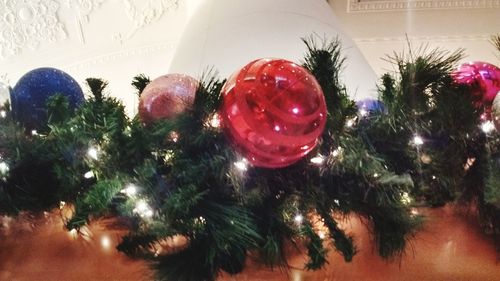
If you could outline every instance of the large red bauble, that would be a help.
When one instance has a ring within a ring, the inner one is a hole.
[[[460,65],[458,69],[453,72],[452,76],[457,83],[470,86],[472,90],[472,94],[476,96],[481,103],[477,105],[491,105],[497,94],[500,90],[500,69],[494,65],[483,62],[471,62]]]
[[[150,82],[144,89],[141,94],[139,104],[139,116],[144,123],[149,124],[157,120],[164,119],[170,119],[183,112],[188,108],[192,106],[198,86],[198,81],[189,76],[181,74],[168,74],[157,78]]]
[[[223,103],[220,113],[225,132],[234,145],[253,166],[272,168],[278,168],[290,165],[301,159],[315,147],[324,128],[326,120],[326,105],[322,90],[315,77],[304,68],[292,62],[281,59],[258,59],[248,64],[229,78],[222,89]]]

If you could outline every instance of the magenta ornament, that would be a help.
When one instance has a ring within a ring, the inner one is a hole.
[[[485,106],[490,106],[500,90],[500,69],[494,65],[484,62],[477,61],[475,62],[471,62],[460,65],[458,69],[451,73],[455,82],[462,84],[468,85],[472,90],[471,94],[477,97],[480,102],[479,102],[478,106],[487,105]]]

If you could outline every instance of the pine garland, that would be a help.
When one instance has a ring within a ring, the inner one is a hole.
[[[466,87],[455,84],[450,74],[464,53],[460,50],[454,53],[423,49],[407,54],[396,54],[388,59],[397,66],[397,74],[385,74],[378,92],[387,109],[364,118],[357,115],[357,109],[338,77],[346,60],[341,56],[341,45],[338,40],[317,42],[311,37],[303,40],[308,50],[302,65],[316,77],[324,92],[327,105],[327,124],[318,147],[301,161],[281,169],[248,168],[239,170],[235,164],[241,160],[219,127],[209,125],[223,102],[220,92],[224,82],[209,73],[202,78],[192,107],[177,117],[145,125],[136,117],[129,120],[120,101],[106,95],[106,81],[91,78],[86,81],[92,96],[76,111],[70,111],[67,99],[56,94],[48,103],[49,124],[39,132],[30,134],[10,117],[7,104],[7,117],[0,120],[0,144],[2,159],[0,163],[0,214],[14,214],[20,211],[40,211],[58,207],[62,200],[74,206],[74,214],[66,223],[68,230],[80,228],[100,216],[111,214],[126,217],[130,230],[117,248],[127,255],[147,260],[156,269],[157,279],[187,281],[214,280],[222,270],[234,275],[242,271],[248,258],[256,258],[269,267],[287,267],[286,246],[296,242],[305,248],[309,259],[303,267],[314,271],[328,264],[328,244],[349,262],[356,256],[355,238],[341,228],[339,222],[345,216],[355,214],[365,221],[372,233],[379,255],[385,258],[401,255],[421,224],[421,217],[411,214],[407,199],[409,194],[418,201],[437,206],[456,199],[477,200],[483,219],[495,233],[499,233],[499,175],[497,159],[500,149],[498,138],[484,135],[478,128],[480,111]],[[140,74],[132,82],[140,95],[151,79]],[[319,222],[327,231],[324,237],[315,230]],[[417,136],[425,140],[425,146],[412,141]],[[173,238],[184,242],[174,247],[169,243]],[[358,119],[357,126],[347,125]],[[321,159],[320,163],[314,164],[313,158]]]

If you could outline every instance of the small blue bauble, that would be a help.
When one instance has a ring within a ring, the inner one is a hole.
[[[386,110],[384,105],[381,101],[374,99],[368,98],[356,102],[356,104],[361,115],[369,114],[374,113],[386,113]]]
[[[11,93],[12,112],[14,118],[21,123],[28,129],[37,129],[42,128],[47,124],[48,116],[46,103],[52,95],[61,94],[68,98],[70,109],[74,110],[79,105],[84,102],[84,96],[81,88],[73,78],[63,71],[53,68],[39,68],[31,71],[22,76],[13,89]]]

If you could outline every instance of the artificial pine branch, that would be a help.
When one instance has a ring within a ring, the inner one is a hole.
[[[131,85],[135,87],[137,89],[139,97],[144,89],[151,81],[149,77],[148,77],[144,74],[139,74],[133,78]]]

